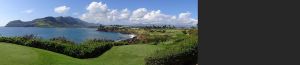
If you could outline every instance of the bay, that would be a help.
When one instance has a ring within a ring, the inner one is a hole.
[[[118,41],[116,40],[121,40],[130,39],[131,37],[132,36],[128,34],[124,34],[113,32],[106,32],[96,31],[96,28],[49,28],[31,27],[0,27],[0,36],[10,37],[15,36],[22,36],[31,34],[35,35],[44,39],[48,39],[56,37],[65,37],[67,39],[76,43],[80,43],[86,41],[84,40],[93,39],[100,39],[113,40]]]

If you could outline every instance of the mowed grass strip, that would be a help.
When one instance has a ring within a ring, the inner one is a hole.
[[[111,49],[102,55],[97,58],[89,59],[87,59],[87,60],[96,65],[145,65],[145,63],[144,58],[145,58],[149,55],[155,53],[156,50],[162,49],[161,47],[154,45],[142,44],[138,44],[136,45],[132,45],[120,46],[116,46]]]
[[[148,55],[152,54],[156,51],[154,50],[163,49],[158,46],[152,45],[142,44],[134,45],[116,46],[111,49],[100,56],[96,58],[85,59],[81,59],[73,58],[72,57],[45,50],[29,47],[18,45],[8,43],[4,43],[0,42],[0,65],[145,65],[144,58]]]

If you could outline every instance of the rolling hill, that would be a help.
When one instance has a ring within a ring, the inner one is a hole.
[[[25,21],[17,20],[11,21],[4,27],[82,27],[97,26],[96,24],[86,22],[81,20],[77,18],[69,17],[71,16],[63,17],[62,16],[56,17],[49,16],[47,17],[35,19],[31,21]]]

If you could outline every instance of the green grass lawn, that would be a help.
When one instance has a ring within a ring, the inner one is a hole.
[[[113,48],[106,52],[102,55],[96,58],[85,59],[81,59],[73,58],[72,57],[45,50],[29,47],[18,45],[8,43],[4,43],[0,42],[0,65],[144,65],[144,59],[147,55],[152,54],[153,54],[155,50],[161,49],[163,49],[158,46],[153,45],[141,44],[135,45],[117,46],[113,47]]]
[[[154,42],[148,43],[135,44],[129,45],[119,46],[115,46],[110,49],[100,56],[95,58],[83,59],[79,59],[75,58],[65,55],[49,51],[36,48],[19,45],[14,44],[10,43],[6,43],[0,42],[0,65],[145,65],[145,61],[144,59],[148,56],[149,56],[156,53],[154,52],[161,49],[165,49],[168,45],[173,45],[175,41],[175,39],[184,38],[185,38],[186,34],[182,34],[182,30],[168,30],[167,29],[165,33],[157,32],[149,32],[145,30],[135,30],[139,32],[136,34],[141,34],[146,33],[151,35],[149,36],[156,35],[167,35],[171,36],[169,40],[162,42],[158,42],[160,43],[156,45],[152,45],[150,44]]]
[[[93,64],[98,65],[145,65],[144,63],[144,59],[146,56],[151,54],[155,52],[155,50],[161,49],[163,49],[159,47],[154,45],[140,44],[136,45],[132,45],[122,46],[116,46],[111,49],[102,55],[97,58],[88,59],[86,60]]]

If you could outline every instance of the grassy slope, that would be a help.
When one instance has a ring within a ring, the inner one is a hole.
[[[1,57],[0,61],[0,65],[69,65],[80,64],[83,62],[79,59],[73,58],[65,55],[52,52],[35,48],[23,46],[13,44],[5,43],[0,43],[0,57]]]
[[[163,43],[163,44],[155,45],[139,44],[135,45],[117,46],[114,47],[100,56],[96,58],[86,59],[78,59],[70,57],[65,55],[52,52],[35,48],[17,45],[13,44],[5,43],[0,42],[0,65],[144,65],[144,59],[147,55],[152,54],[153,54],[155,50],[162,49],[164,44],[168,44],[172,44],[175,40],[170,40],[166,42],[160,42]],[[184,34],[181,33],[182,30],[167,30],[166,33],[151,32],[150,34],[148,31],[148,34],[153,35],[161,35],[165,34],[170,35],[175,38],[180,37]],[[145,31],[137,31],[140,33],[145,33]]]
[[[139,45],[134,45],[120,46],[114,47],[110,50],[105,53],[99,57],[98,58],[88,59],[87,60],[91,63],[99,65],[144,65],[144,58],[148,55],[154,53],[155,50],[160,49],[162,48],[159,47],[154,45],[138,44]]]
[[[144,65],[144,61],[143,59],[149,54],[153,53],[155,50],[160,49],[160,47],[152,45],[148,45],[144,44],[134,45],[120,46],[114,47],[110,50],[103,54],[103,55],[96,58],[86,59],[78,59],[70,57],[65,55],[52,52],[35,48],[27,47],[13,44],[3,43],[0,42],[0,65]]]

